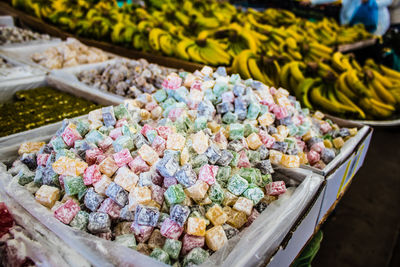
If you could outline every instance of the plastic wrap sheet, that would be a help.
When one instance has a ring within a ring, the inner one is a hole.
[[[104,62],[85,65],[78,66],[59,70],[54,70],[50,72],[49,77],[49,81],[56,81],[61,84],[69,84],[74,86],[74,87],[84,91],[111,99],[122,102],[125,98],[122,96],[108,92],[99,90],[82,82],[77,78],[77,74],[81,73],[83,71],[94,69],[102,69],[109,65],[117,64],[122,61],[129,61],[132,59],[120,58],[116,58]],[[176,72],[178,70],[170,68],[164,67],[172,72]]]
[[[292,170],[282,169],[273,174],[275,179],[283,180],[291,186],[286,193],[270,205],[256,220],[250,227],[246,229],[238,236],[229,240],[228,245],[211,256],[203,265],[208,266],[253,266],[260,265],[276,251],[284,238],[302,213],[312,200],[317,192],[319,187],[323,181],[322,177],[307,170],[299,169]],[[101,239],[87,233],[76,230],[61,223],[52,216],[50,211],[35,201],[33,195],[15,181],[10,175],[0,168],[0,178],[7,193],[36,218],[54,232],[95,266],[121,265],[126,266],[165,266],[165,265],[137,252],[118,245],[109,241]],[[14,159],[17,154],[19,143],[15,143],[0,150],[0,161]],[[37,141],[49,141],[45,136],[50,132],[42,132],[30,137]]]
[[[86,258],[92,265],[108,267],[109,266],[167,266],[147,256],[136,251],[107,240],[102,239],[79,230],[74,229],[58,221],[48,209],[36,202],[32,194],[26,189],[18,184],[5,170],[5,166],[0,163],[3,167],[0,170],[0,187],[26,210],[39,221],[53,232],[67,244],[82,256]],[[57,264],[52,266],[58,266]]]
[[[41,40],[43,39],[29,41],[20,43],[16,43],[0,45],[0,49],[15,48],[26,47],[34,45],[38,45],[56,43],[60,43],[62,40],[60,38],[50,37],[50,39],[48,40]]]
[[[46,74],[43,70],[38,68],[27,65],[12,58],[7,57],[0,54],[0,57],[5,59],[5,60],[13,66],[11,68],[1,69],[0,70],[2,72],[0,75],[0,88],[7,86],[8,84],[13,82],[13,81],[17,83],[21,81],[21,79],[28,79],[32,81],[38,81],[42,79]],[[2,75],[4,74],[4,70],[7,72],[12,73],[9,75]]]
[[[224,266],[228,267],[239,266],[260,266],[265,265],[266,261],[272,256],[279,247],[285,237],[302,213],[311,202],[323,181],[322,177],[309,171],[303,170],[296,170],[299,172],[293,176],[296,171],[292,171],[291,177],[281,173],[279,179],[283,178],[287,182],[293,183],[298,179],[300,180],[305,179],[296,187],[290,187],[286,193],[270,204],[267,208],[253,223],[250,227],[246,229],[237,236],[229,240],[228,245],[223,248],[212,255],[202,266]]]
[[[12,235],[27,257],[33,260],[37,266],[41,266],[45,267],[49,266],[58,266],[62,267],[67,266],[88,267],[90,266],[89,262],[74,250],[68,246],[53,233],[43,225],[25,210],[14,200],[5,193],[4,186],[1,179],[0,182],[0,200],[6,204],[16,223],[24,229],[18,228],[11,229]]]
[[[49,48],[57,46],[63,43],[69,43],[77,40],[73,38],[70,38],[65,41],[61,43],[61,40],[50,41],[39,43],[33,43],[29,45],[20,46],[0,47],[0,53],[8,57],[17,59],[17,60],[27,64],[41,69],[47,72],[51,71],[51,70],[41,65],[34,62],[31,58],[32,54],[37,53],[42,53]],[[103,52],[111,57],[116,57],[112,54],[104,51]]]
[[[0,16],[0,27],[2,26],[11,27],[15,27],[13,18],[14,17],[6,15],[8,16]]]
[[[340,152],[331,162],[327,164],[323,170],[318,169],[308,165],[301,165],[302,168],[311,170],[316,173],[326,176],[339,166],[351,155],[357,146],[371,130],[370,126],[365,126],[361,124],[341,119],[331,116],[326,116],[336,123],[341,127],[358,128],[358,133],[353,137],[346,141],[343,146],[340,150]]]

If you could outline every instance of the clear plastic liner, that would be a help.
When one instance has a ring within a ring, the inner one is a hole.
[[[10,68],[0,68],[0,87],[6,86],[7,85],[9,81],[19,81],[22,79],[40,80],[41,79],[45,76],[45,72],[43,70],[27,65],[12,58],[7,57],[0,54],[0,57],[6,60],[11,66]]]
[[[57,266],[62,267],[66,266],[89,267],[90,265],[88,261],[73,249],[69,247],[52,232],[35,219],[14,200],[5,193],[1,180],[0,182],[0,201],[5,203],[13,217],[19,227],[13,227],[10,231],[14,239],[14,244],[18,246],[22,255],[33,260],[37,266],[47,267],[48,266]]]
[[[266,210],[262,213],[248,229],[246,229],[237,236],[229,240],[229,244],[212,255],[202,266],[260,266],[265,265],[267,260],[272,256],[304,210],[305,210],[317,192],[323,180],[321,176],[314,174],[310,171],[298,170],[297,178],[304,179],[297,188],[293,187],[288,188],[287,192],[269,205]]]

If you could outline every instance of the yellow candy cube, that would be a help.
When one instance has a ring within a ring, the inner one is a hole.
[[[207,123],[207,127],[211,130],[213,134],[218,132],[221,128],[221,125],[217,123],[217,122],[213,120],[213,121]]]
[[[226,206],[233,206],[236,202],[238,198],[237,196],[228,191],[229,190],[224,189],[224,196],[223,205]]]
[[[52,166],[53,169],[57,174],[69,176],[78,176],[83,173],[86,168],[89,167],[87,163],[77,159],[73,159],[63,156],[61,156],[58,160],[53,163]]]
[[[197,180],[195,184],[190,187],[186,189],[185,188],[185,193],[190,197],[196,201],[197,200],[202,200],[205,196],[209,187],[209,185],[203,181],[201,180]]]
[[[147,110],[145,109],[141,109],[140,112],[141,120],[144,121],[149,120],[151,116],[151,113]]]
[[[141,204],[142,205],[148,205],[152,203],[152,197],[151,199],[152,194],[151,189],[147,187],[136,187],[129,193],[128,197],[129,205],[128,207],[131,211],[136,209],[137,205]]]
[[[328,139],[324,139],[324,141],[323,142],[325,147],[328,148],[332,148],[333,146],[332,142]]]
[[[258,134],[256,133],[251,133],[246,139],[248,145],[250,149],[255,150],[257,150],[262,144],[261,140],[260,139]]]
[[[323,119],[325,115],[321,112],[320,111],[316,111],[313,115],[314,118],[321,120]]]
[[[18,151],[18,154],[21,155],[25,153],[33,153],[38,152],[43,145],[45,145],[45,142],[25,142],[21,144]]]
[[[105,192],[108,186],[111,184],[112,180],[106,175],[102,175],[100,180],[93,184],[94,189],[98,194],[105,195]]]
[[[333,143],[334,147],[338,149],[342,147],[344,145],[344,141],[342,137],[338,137],[334,139],[333,138]]]
[[[218,204],[216,204],[210,208],[209,209],[206,214],[206,218],[210,220],[214,225],[221,225],[225,223],[227,221],[228,217],[226,213],[223,210]]]
[[[151,118],[154,120],[156,120],[161,117],[162,112],[162,108],[159,106],[155,107],[151,112]]]
[[[274,196],[266,194],[265,195],[260,201],[261,202],[268,204],[269,204],[278,199],[278,196]]]
[[[273,124],[274,120],[274,118],[272,116],[269,112],[267,112],[265,113],[258,118],[258,121],[261,126],[268,126],[272,124]]]
[[[289,129],[284,125],[279,125],[277,128],[278,134],[284,138],[286,138],[287,137],[289,133]]]
[[[208,146],[209,137],[202,131],[200,131],[193,135],[192,136],[192,146],[196,153],[201,154],[205,153],[209,145]]]
[[[280,164],[282,159],[283,153],[279,151],[275,150],[270,150],[270,154],[269,159],[272,164],[276,164],[276,165]]]
[[[103,160],[99,165],[99,169],[101,173],[107,175],[108,177],[112,177],[116,171],[117,171],[118,167],[113,157],[109,156]]]
[[[312,132],[314,131],[309,130],[306,134],[302,136],[303,141],[305,141],[305,142],[309,140],[310,139],[316,135]]]
[[[192,206],[193,204],[192,200],[185,192],[185,198],[183,202],[182,201],[181,205],[186,206]]]
[[[350,127],[349,132],[351,136],[355,136],[357,134],[358,130],[357,128],[351,128]]]
[[[188,88],[190,88],[193,83],[194,83],[197,78],[197,77],[192,74],[192,73],[189,73],[185,78],[183,85]]]
[[[225,207],[224,210],[228,215],[228,218],[227,223],[233,227],[240,229],[247,221],[247,216],[245,212],[235,210],[229,207]]]
[[[281,163],[284,167],[291,168],[296,168],[300,167],[300,158],[296,155],[289,155],[283,154],[282,156]]]
[[[169,135],[167,141],[167,149],[173,150],[180,151],[184,148],[186,139],[185,138],[184,136],[178,133],[173,133]]]
[[[92,123],[97,121],[101,121],[103,117],[102,116],[102,110],[100,109],[95,109],[97,110],[90,111],[88,115],[88,120]]]
[[[60,191],[58,188],[46,185],[42,185],[36,193],[35,195],[35,199],[41,204],[46,207],[51,209],[58,200],[59,200],[60,196]]]
[[[239,197],[235,204],[234,204],[233,208],[234,210],[243,212],[247,215],[249,216],[251,213],[253,206],[253,201],[247,198],[243,197]]]
[[[284,141],[284,137],[279,134],[273,134],[272,136],[276,141],[283,142]]]
[[[308,163],[308,161],[307,154],[303,152],[300,152],[298,155],[300,160],[300,164],[303,164],[304,165]]]
[[[222,248],[228,241],[225,232],[222,227],[223,226],[217,225],[219,226],[215,226],[207,231],[206,230],[205,238],[207,246],[214,251],[216,251]]]
[[[212,202],[208,195],[206,195],[203,199],[199,200],[196,200],[198,205],[202,206],[212,204]]]
[[[189,151],[188,147],[184,147],[180,155],[180,162],[181,166],[182,166],[188,163],[190,154],[189,155]]]
[[[123,188],[129,192],[134,189],[139,179],[139,177],[127,167],[125,166],[124,166],[117,170],[114,180],[114,182],[119,185]]]
[[[151,166],[155,164],[158,160],[159,158],[157,152],[147,144],[145,144],[141,146],[141,147],[138,151],[138,153],[143,160]]]
[[[191,235],[200,236],[205,236],[206,230],[206,220],[202,218],[193,217],[189,217],[187,223],[186,228],[186,232]]]

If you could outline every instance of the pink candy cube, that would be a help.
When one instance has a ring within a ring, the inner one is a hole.
[[[233,103],[235,98],[235,97],[232,91],[227,91],[229,92],[225,92],[221,95],[222,99],[222,102],[228,102]]]
[[[116,122],[115,128],[119,128],[123,126],[124,125],[128,125],[127,119],[124,118],[119,120]]]
[[[320,125],[320,130],[321,130],[323,134],[325,134],[330,131],[332,130],[332,129],[331,125],[327,122],[321,122]]]
[[[132,171],[136,174],[138,174],[142,172],[146,172],[150,170],[150,168],[147,164],[140,156],[136,156],[133,160],[128,163],[128,164]]]
[[[277,196],[282,194],[286,192],[286,187],[284,181],[275,181],[277,182],[272,182],[268,184],[265,187],[267,196],[268,195]]]
[[[154,130],[154,128],[148,124],[145,124],[142,128],[140,132],[143,136],[147,136],[146,135],[149,130]]]
[[[97,160],[97,157],[103,154],[103,152],[98,148],[93,148],[86,151],[86,158],[85,156],[86,162],[90,165],[95,164]]]
[[[296,139],[296,141],[298,148],[302,151],[304,151],[306,147],[306,146],[305,142],[300,139]]]
[[[157,107],[158,105],[155,101],[151,101],[153,102],[150,102],[145,105],[145,109],[149,111],[151,111]]]
[[[259,136],[261,141],[267,148],[271,148],[275,141],[275,138],[274,138],[265,131],[264,130],[260,130],[259,132]]]
[[[307,153],[307,158],[310,164],[313,165],[319,161],[320,159],[320,154],[314,150],[312,150]]]
[[[105,152],[109,149],[113,142],[113,139],[109,136],[107,136],[107,137],[103,139],[103,140],[99,142],[99,148],[104,152]]]
[[[173,90],[177,89],[181,86],[182,82],[182,80],[177,74],[173,73],[173,74],[168,75],[164,81],[163,80],[162,87],[164,88]]]
[[[250,168],[251,166],[251,165],[248,158],[246,154],[246,152],[247,151],[243,150],[239,152],[239,156],[238,165],[236,165],[240,168]]]
[[[38,154],[37,157],[37,165],[40,166],[45,166],[48,158],[50,155],[51,154],[47,154],[43,153],[45,154]]]
[[[110,137],[114,140],[115,140],[119,137],[123,135],[122,134],[121,128],[116,128],[112,130],[111,130],[109,134],[109,138]]]
[[[166,147],[166,140],[159,136],[156,136],[153,141],[151,145],[151,146],[157,153],[159,157],[162,157],[164,153],[164,151]]]
[[[194,89],[199,90],[201,91],[201,87],[202,83],[200,80],[195,80],[192,84],[190,88],[190,89]]]
[[[194,248],[198,247],[202,248],[204,246],[205,242],[205,237],[203,236],[197,236],[186,234],[185,234],[182,240],[182,249],[181,251],[182,255],[186,255],[188,253]]]
[[[217,174],[218,170],[218,166],[216,166],[207,164],[205,165],[204,165],[200,168],[198,178],[199,179],[205,182],[210,185],[214,184],[216,180],[215,178]]]
[[[310,149],[315,151],[319,153],[323,152],[322,151],[325,147],[325,146],[323,142],[320,142],[313,144]]]
[[[59,220],[65,224],[69,224],[76,215],[80,210],[80,206],[71,199],[70,199],[67,201],[59,207],[54,211],[54,216]]]
[[[77,132],[76,128],[72,127],[72,125],[68,125],[70,126],[66,127],[62,134],[62,137],[64,141],[68,146],[73,147],[76,140],[81,140],[82,138],[78,131]]]
[[[127,164],[132,161],[133,161],[133,159],[130,153],[129,149],[126,148],[122,150],[121,151],[114,154],[113,155],[115,162],[119,168]]]
[[[85,169],[83,176],[83,180],[85,185],[90,185],[100,180],[101,178],[101,174],[99,168],[99,166],[95,164],[92,165]]]
[[[115,202],[110,198],[108,198],[104,200],[98,210],[98,212],[107,213],[112,219],[116,219],[119,217],[121,209],[121,207]]]
[[[151,198],[156,202],[161,205],[163,204],[164,199],[164,195],[165,189],[157,185],[153,184],[151,186],[152,195]]]
[[[282,119],[288,116],[288,112],[286,108],[285,107],[281,107],[277,105],[275,105],[272,111],[275,115],[277,120],[278,119]]]
[[[184,229],[184,228],[180,226],[180,225],[169,218],[166,218],[162,224],[160,231],[163,236],[171,239],[175,239],[178,240],[182,233]]]
[[[172,122],[174,122],[184,113],[184,109],[180,108],[175,108],[171,110],[168,114],[168,118],[171,119]]]
[[[228,144],[227,138],[226,138],[225,134],[221,131],[219,131],[219,132],[215,134],[214,138],[214,142],[216,142],[220,149],[226,149],[226,148]]]
[[[167,126],[160,126],[155,129],[157,130],[159,137],[160,135],[163,139],[167,140],[169,135],[173,132],[171,128]]]
[[[153,231],[154,227],[150,226],[140,225],[135,222],[133,222],[131,226],[131,229],[134,234],[136,239],[139,243],[143,243],[147,241],[150,237]]]

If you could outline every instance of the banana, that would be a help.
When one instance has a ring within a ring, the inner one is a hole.
[[[372,71],[373,75],[375,78],[376,79],[386,88],[391,88],[393,85],[393,83],[387,78],[382,75],[377,71],[373,69],[369,69]]]
[[[174,43],[171,36],[168,34],[164,34],[159,36],[159,44],[161,51],[162,51],[168,56],[172,56],[174,53]]]
[[[160,50],[160,36],[168,33],[159,28],[154,28],[150,31],[149,36],[149,42],[150,46],[153,50],[158,51]]]
[[[382,70],[385,75],[396,80],[400,80],[400,73],[383,65],[379,65],[380,69]]]
[[[360,118],[363,119],[367,118],[363,110],[359,107],[353,102],[343,93],[339,90],[337,90],[336,93],[338,99],[342,104],[347,105],[353,108],[358,113]]]
[[[322,85],[321,85],[311,89],[310,94],[310,98],[314,104],[316,104],[319,108],[324,109],[331,113],[344,115],[352,112],[352,110],[350,110],[346,107],[342,105],[338,105],[322,95],[321,89],[322,91]]]
[[[186,60],[190,60],[190,57],[187,52],[187,47],[194,44],[194,41],[193,41],[189,39],[185,39],[187,40],[182,40],[179,42],[178,43],[175,48],[175,54],[180,58]]]
[[[376,78],[371,81],[371,83],[372,85],[380,99],[382,99],[384,103],[387,103],[392,105],[396,104],[396,100],[389,91],[385,89],[385,88],[380,82],[377,78]]]
[[[347,73],[346,77],[346,81],[349,86],[349,87],[357,96],[362,97],[370,97],[371,95],[370,91],[368,90],[359,78],[358,78],[355,70],[348,70]]]
[[[250,71],[249,71],[247,62],[249,57],[255,56],[254,55],[253,51],[249,50],[243,50],[237,57],[238,59],[237,64],[238,62],[237,67],[239,71],[240,75],[246,79],[251,77]]]
[[[248,69],[250,72],[252,78],[256,80],[260,81],[265,84],[271,86],[273,85],[273,82],[267,77],[269,76],[263,75],[263,74],[259,68],[255,57],[249,57],[247,62],[248,68]]]
[[[335,52],[332,57],[332,63],[333,67],[337,69],[338,71],[343,72],[346,70],[342,64],[342,60],[343,54],[340,52]]]
[[[284,88],[289,88],[290,86],[290,82],[289,78],[290,74],[290,63],[288,63],[284,65],[281,72],[280,73],[280,85]]]
[[[346,72],[345,72],[340,75],[335,84],[335,87],[337,91],[341,91],[344,94],[351,100],[356,100],[357,97],[349,87],[346,80],[346,76],[349,74]]]
[[[377,105],[376,100],[369,98],[362,98],[359,102],[360,106],[370,115],[374,118],[379,118],[381,119],[389,117],[393,114],[393,111],[390,109],[384,108],[380,106]]]
[[[304,76],[300,69],[300,66],[301,62],[298,62],[294,61],[296,62],[291,62],[290,69],[291,75],[295,80],[297,84],[304,80]],[[304,63],[301,64],[303,64],[303,68],[305,68]]]
[[[205,63],[202,57],[200,56],[198,48],[196,44],[195,43],[187,47],[187,50],[186,50],[191,60],[195,62],[202,63],[204,64]]]
[[[311,49],[312,48],[316,50],[314,51],[319,51],[324,54],[328,54],[331,55],[333,53],[333,49],[327,46],[319,44],[320,43],[315,42],[311,42],[309,45]]]
[[[302,104],[303,105],[307,108],[311,109],[313,108],[308,96],[309,92],[311,88],[316,82],[316,80],[311,78],[306,78],[300,83],[295,92],[295,94],[298,100],[300,100]]]

